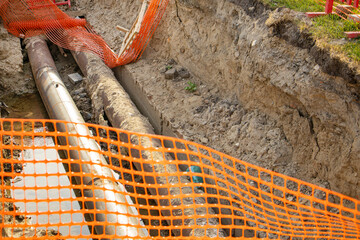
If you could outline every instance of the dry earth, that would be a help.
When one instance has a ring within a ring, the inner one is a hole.
[[[19,39],[9,34],[3,26],[0,18],[0,91],[3,93],[11,93],[19,95],[23,94],[32,93],[36,92],[35,84],[32,77],[29,64],[23,62],[23,56],[21,47]]]

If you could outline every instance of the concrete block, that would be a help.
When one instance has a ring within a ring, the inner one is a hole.
[[[82,76],[78,73],[72,73],[74,74],[69,74],[68,77],[69,81],[74,84],[76,84],[82,81],[83,80]]]

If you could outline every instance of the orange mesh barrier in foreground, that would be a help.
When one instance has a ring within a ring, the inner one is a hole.
[[[112,68],[116,66],[128,64],[138,59],[144,51],[163,15],[169,0],[151,0],[141,25],[140,32],[136,36],[127,50],[119,57],[115,54],[101,37],[92,28],[89,24],[85,23],[85,20],[79,20],[71,18],[59,9],[52,0],[0,0],[0,15],[4,22],[5,26],[9,32],[18,37],[29,37],[44,34],[55,44],[63,48],[76,51],[83,51],[92,52],[100,56],[108,66]]]
[[[36,120],[1,120],[1,195],[1,218],[2,238],[11,239],[20,238],[55,239],[171,239],[250,238],[285,239],[360,239],[360,201],[323,188],[252,165],[195,143],[168,137],[140,134],[94,125],[72,124],[60,121]],[[94,158],[103,157],[109,163],[109,167],[70,157],[89,150]],[[78,142],[92,139],[97,142],[103,151],[94,151],[74,145],[70,147],[66,142]],[[80,126],[88,126],[93,136],[76,135],[59,129],[73,129]],[[113,178],[91,173],[98,169],[113,170]],[[90,168],[85,170],[84,161]],[[116,183],[117,188],[109,186]]]

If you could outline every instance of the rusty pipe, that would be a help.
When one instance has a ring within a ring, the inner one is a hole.
[[[149,121],[139,112],[135,105],[131,100],[129,96],[116,79],[113,72],[106,66],[98,56],[90,53],[82,52],[76,52],[72,51],[72,54],[83,74],[87,77],[87,86],[90,91],[92,96],[97,95],[96,101],[101,101],[106,115],[113,126],[126,130],[134,132],[139,132],[149,134],[154,134],[153,128]],[[161,143],[155,139],[145,139],[141,141],[141,145],[145,147],[162,147]],[[163,159],[163,153],[143,151],[142,153],[145,158],[159,160]],[[135,164],[134,166],[140,170],[143,168],[145,172],[162,171],[154,166],[146,165],[142,166]],[[187,229],[183,232],[183,236],[188,236],[205,237],[201,232],[194,232],[194,229]],[[167,195],[167,191],[163,189],[154,190],[153,188],[148,188],[149,192],[153,195]],[[212,233],[211,237],[227,237],[227,232],[220,228],[218,233]],[[171,205],[180,205],[183,203],[174,197],[171,201]],[[221,223],[215,218],[209,220],[213,226]],[[168,166],[167,171],[174,172],[178,172],[177,168]],[[130,140],[132,144],[139,145],[139,139],[135,138]],[[208,214],[215,214],[215,210],[210,207],[206,210]],[[131,152],[131,156],[136,157],[140,157],[138,151]],[[168,211],[161,211],[162,216],[169,217]],[[201,205],[206,202],[199,198],[196,203]],[[170,219],[166,219],[169,225],[173,225]],[[160,183],[166,184],[167,182],[160,179]],[[167,155],[165,159],[171,159],[171,155]],[[199,193],[204,191],[198,188]],[[156,203],[161,206],[160,202]],[[187,169],[181,169],[184,171]]]
[[[124,186],[113,181],[107,180],[102,180],[101,176],[110,179],[116,179],[116,174],[110,168],[106,167],[107,163],[103,156],[98,153],[101,149],[95,140],[87,138],[91,134],[88,128],[81,123],[85,122],[68,92],[57,71],[49,50],[46,41],[40,37],[26,39],[26,46],[36,84],[48,113],[51,118],[80,124],[76,124],[58,125],[60,131],[67,131],[81,137],[68,137],[68,144],[72,146],[78,146],[81,148],[88,149],[88,151],[72,151],[71,156],[72,159],[77,159],[82,162],[71,167],[71,171],[81,171],[85,173],[91,173],[94,178],[76,178],[77,184],[102,186],[108,191],[83,191],[84,196],[94,198],[103,199],[103,201],[96,201],[96,203],[86,202],[86,208],[90,209],[107,210],[110,214],[96,214],[96,221],[100,222],[104,222],[104,227],[100,226],[94,227],[97,234],[105,234],[111,236],[117,236],[115,235],[134,237],[134,236],[145,237],[149,236],[146,228],[136,228],[130,226],[138,226],[141,221],[138,213],[135,207],[131,207],[133,203],[129,196],[120,194],[126,191]],[[108,226],[107,222],[116,223],[116,227]],[[129,216],[120,213],[127,213],[131,215]],[[107,201],[115,204],[107,204]]]

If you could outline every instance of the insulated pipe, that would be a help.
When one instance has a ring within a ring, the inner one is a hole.
[[[104,180],[100,177],[105,177],[108,179],[116,179],[116,175],[110,168],[106,167],[107,163],[100,153],[101,149],[95,140],[86,138],[91,135],[88,128],[80,123],[85,123],[85,122],[68,92],[57,71],[45,40],[38,37],[26,39],[26,46],[36,84],[49,115],[53,119],[63,120],[80,124],[60,124],[56,127],[61,131],[66,131],[72,134],[76,134],[81,137],[68,137],[68,144],[71,146],[77,146],[83,149],[89,149],[86,151],[71,151],[71,159],[78,159],[81,163],[72,165],[70,170],[75,172],[80,171],[84,173],[90,173],[93,177],[76,178],[77,184],[101,186],[108,191],[98,191],[84,190],[82,194],[86,197],[99,199],[95,204],[89,201],[85,201],[86,209],[107,210],[110,214],[96,214],[96,222],[104,222],[104,226],[93,226],[97,234],[104,234],[110,236],[146,237],[149,236],[146,228],[139,228],[133,227],[143,224],[135,207],[128,207],[134,204],[129,196],[120,194],[126,191],[124,186],[115,182],[108,180]],[[115,224],[115,228],[106,222]],[[65,138],[63,144],[67,144]],[[127,215],[120,213],[129,213]]]
[[[150,123],[138,110],[126,92],[119,83],[112,72],[97,55],[85,52],[71,52],[81,70],[86,77],[86,84],[92,98],[93,103],[97,102],[93,107],[98,108],[101,104],[107,116],[113,127],[121,128],[125,130],[150,134],[155,134]],[[162,160],[164,157],[161,152],[154,152],[144,151],[140,154],[146,159]],[[146,138],[141,140],[141,145],[145,147],[162,147],[161,143],[154,139],[148,139]],[[199,231],[194,231],[194,228],[190,228],[183,231],[182,236],[189,236],[204,237],[203,233]],[[168,191],[164,189],[158,189],[158,191],[152,188],[148,188],[149,192],[153,195],[168,195]],[[226,231],[220,228],[218,233],[212,233],[207,237],[227,237]],[[153,168],[157,173],[162,171],[156,167],[147,164],[142,167],[147,172],[152,172]],[[176,198],[171,198],[171,205],[176,206],[182,205],[182,201]],[[216,213],[211,207],[200,213],[205,214],[215,215]],[[210,218],[209,224],[216,226],[221,223],[215,218]],[[203,198],[195,198],[196,204],[201,205],[207,203]],[[167,171],[172,172],[178,172],[177,168],[171,165],[167,165]],[[140,145],[138,137],[130,140],[133,145]],[[136,157],[140,157],[138,151],[133,151],[130,156]],[[161,211],[162,216],[166,217],[170,216],[168,211]],[[228,225],[232,225],[231,220],[224,220],[222,222]],[[167,184],[166,180],[158,179],[158,183]],[[171,220],[167,219],[169,226],[175,226]],[[169,179],[169,183],[176,183],[175,179]],[[204,193],[202,189],[197,189],[196,193]],[[135,163],[135,168],[142,169],[142,168]],[[167,155],[165,159],[171,159],[171,155]],[[170,192],[171,195],[179,194],[176,192]],[[191,182],[184,179],[182,182]],[[95,109],[96,111],[102,111],[99,109]],[[156,203],[161,206],[161,202]],[[182,214],[181,211],[177,214]],[[184,171],[187,169],[181,169]],[[203,211],[199,209],[197,211]]]

